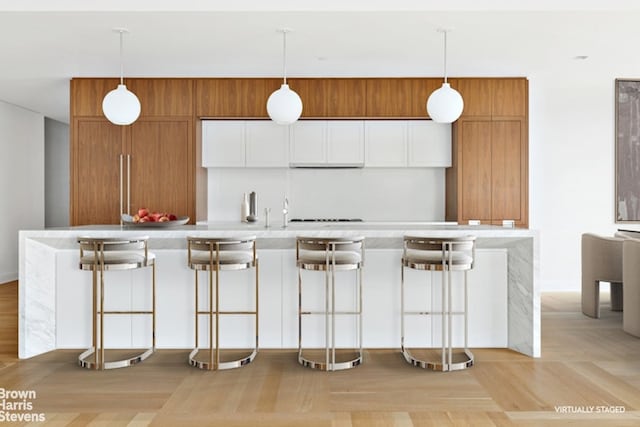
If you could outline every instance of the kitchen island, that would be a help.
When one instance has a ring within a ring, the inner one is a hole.
[[[295,348],[297,344],[297,270],[295,266],[295,237],[299,235],[322,236],[365,236],[365,260],[363,308],[364,328],[363,342],[365,348],[398,348],[400,344],[400,264],[403,236],[409,234],[442,237],[473,235],[477,237],[477,257],[474,269],[469,275],[469,338],[471,347],[508,348],[533,357],[540,357],[540,296],[538,284],[538,237],[536,231],[495,226],[460,226],[452,224],[408,222],[364,222],[360,223],[308,223],[266,228],[261,224],[215,223],[164,228],[138,228],[122,226],[88,226],[20,231],[19,314],[19,358],[27,358],[56,349],[89,347],[91,336],[91,274],[78,269],[78,237],[149,236],[149,247],[157,256],[157,318],[156,332],[158,348],[192,348],[194,340],[194,273],[186,267],[186,236],[231,236],[256,235],[260,265],[260,348]],[[105,275],[107,290],[114,303],[134,306],[145,299],[146,286],[133,286],[151,276],[144,271],[110,272]],[[123,316],[109,321],[104,337],[109,346],[119,348],[139,348],[145,345],[145,319],[127,319]],[[434,273],[407,271],[407,282],[413,283],[416,300],[428,305],[437,300],[439,286],[425,286],[431,281],[439,285],[440,275]],[[232,282],[231,289],[226,290],[230,303],[241,304],[244,297],[250,298],[250,275],[237,274],[222,277],[222,283]],[[221,342],[228,347],[241,347],[251,340],[248,320],[239,319],[224,327],[229,331]],[[437,318],[429,323],[410,324],[407,328],[426,331],[425,338],[413,345],[437,345],[439,324]],[[309,345],[322,346],[322,322],[312,324]],[[321,284],[320,273],[310,279]],[[318,286],[317,300],[321,299],[322,286]],[[344,345],[351,339],[347,331]],[[352,327],[345,324],[343,330],[348,331]]]

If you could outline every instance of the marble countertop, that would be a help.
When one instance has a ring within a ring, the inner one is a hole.
[[[153,237],[181,237],[188,234],[199,235],[215,233],[223,236],[233,234],[250,234],[255,235],[259,238],[291,238],[301,234],[324,235],[350,235],[359,234],[368,237],[396,237],[412,233],[430,235],[434,237],[471,234],[481,237],[516,237],[533,236],[537,234],[535,230],[486,225],[470,226],[453,223],[431,222],[401,222],[358,222],[336,223],[319,222],[305,223],[290,223],[287,227],[283,227],[279,224],[266,228],[263,223],[219,222],[211,222],[204,224],[169,227],[157,227],[105,225],[90,225],[71,227],[48,228],[37,230],[22,230],[29,235],[48,236],[81,235],[85,232],[93,235],[102,234],[106,236],[124,233],[129,235],[138,234],[144,234]]]

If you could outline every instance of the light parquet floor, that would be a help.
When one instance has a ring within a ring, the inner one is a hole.
[[[406,364],[397,350],[368,350],[364,364],[350,371],[327,373],[314,371],[297,365],[295,351],[261,350],[254,362],[240,369],[216,372],[199,371],[186,365],[187,350],[160,351],[144,362],[132,368],[101,372],[87,371],[75,366],[77,351],[57,351],[27,360],[17,360],[14,353],[0,357],[0,387],[9,390],[33,390],[37,393],[31,413],[45,413],[46,421],[35,425],[66,426],[297,426],[309,427],[412,426],[547,426],[573,425],[582,426],[639,426],[640,419],[640,340],[621,331],[621,315],[603,308],[602,319],[590,319],[580,314],[579,293],[550,293],[542,296],[542,359],[532,359],[509,350],[495,349],[475,349],[476,365],[467,371],[443,373],[422,370]],[[625,411],[621,413],[602,413],[603,409]]]

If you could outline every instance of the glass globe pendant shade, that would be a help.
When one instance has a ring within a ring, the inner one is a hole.
[[[288,84],[282,84],[280,89],[273,92],[269,97],[267,101],[267,111],[270,118],[278,124],[285,125],[291,124],[298,120],[302,112],[302,101],[298,94],[289,88]]]
[[[109,121],[117,125],[128,125],[134,122],[139,117],[141,110],[141,105],[136,95],[127,89],[125,84],[119,84],[117,88],[109,92],[105,97],[102,104],[103,113]]]
[[[449,83],[443,83],[442,87],[433,92],[428,98],[426,106],[429,117],[434,121],[440,123],[451,123],[457,120],[460,116],[464,107],[464,103],[462,97],[458,91],[450,87]]]

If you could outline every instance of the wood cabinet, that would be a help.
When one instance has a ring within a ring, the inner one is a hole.
[[[517,226],[528,227],[528,81],[524,78],[470,78],[458,80],[457,85],[465,103],[462,116],[453,126],[453,152],[452,167],[446,171],[446,219],[466,223],[470,220],[479,220],[483,223],[501,224],[503,220],[513,220]]]
[[[454,166],[447,170],[447,186],[446,219],[466,223],[470,220],[479,220],[483,223],[500,225],[503,220],[514,220],[517,226],[528,227],[528,163],[526,129],[526,121],[522,119],[480,120],[463,118],[458,121],[454,139]]]
[[[266,107],[267,100],[270,94],[281,86],[283,79],[269,78],[212,78],[210,79],[199,79],[195,80],[196,106],[196,116],[206,118],[268,118]]]
[[[71,192],[70,196],[71,204],[70,215],[71,225],[102,224],[114,224],[119,223],[121,194],[120,169],[125,167],[123,155],[124,148],[123,128],[112,124],[105,119],[76,119],[72,122],[71,169]]]
[[[141,104],[141,110],[140,117],[193,116],[193,83],[192,79],[166,78],[150,79],[138,78],[124,80],[126,87],[137,96]],[[111,78],[74,78],[71,82],[72,116],[103,117],[102,106],[102,100],[107,93],[116,88],[119,83],[119,79]]]
[[[153,210],[170,212],[180,216],[187,215],[194,219],[192,137],[192,118],[172,119],[140,119],[128,127],[115,126],[105,119],[94,118],[84,119],[75,118],[73,124],[72,153],[71,225],[98,224],[119,224],[121,212],[133,214],[142,206]]]
[[[175,119],[139,119],[129,127],[116,126],[105,119],[73,119],[71,221],[72,225],[95,224],[119,224],[121,213],[134,213],[141,207],[193,217],[194,213],[193,187],[192,130],[191,118]]]
[[[524,78],[465,78],[456,80],[456,84],[451,86],[458,90],[464,99],[464,109],[461,117],[483,117],[487,118],[498,117],[523,117],[527,116],[528,90],[528,81]]]
[[[415,109],[413,106],[413,79],[395,78],[372,78],[366,80],[366,116],[370,117],[391,118],[398,117],[402,118],[411,117]],[[425,110],[424,116],[427,115]]]
[[[71,80],[71,184],[70,211],[71,225],[94,224],[119,224],[121,213],[132,212],[142,206],[153,210],[170,212],[180,216],[187,215],[195,221],[195,157],[193,91],[193,80],[173,78],[149,79],[125,79],[126,86],[137,95],[141,103],[141,114],[139,119],[130,126],[117,126],[107,121],[103,114],[101,104],[106,93],[116,88],[119,79],[107,78],[80,78]]]
[[[288,80],[290,87],[301,97],[303,104],[302,118],[358,118],[366,116],[366,83],[364,79],[341,78],[293,78]]]

